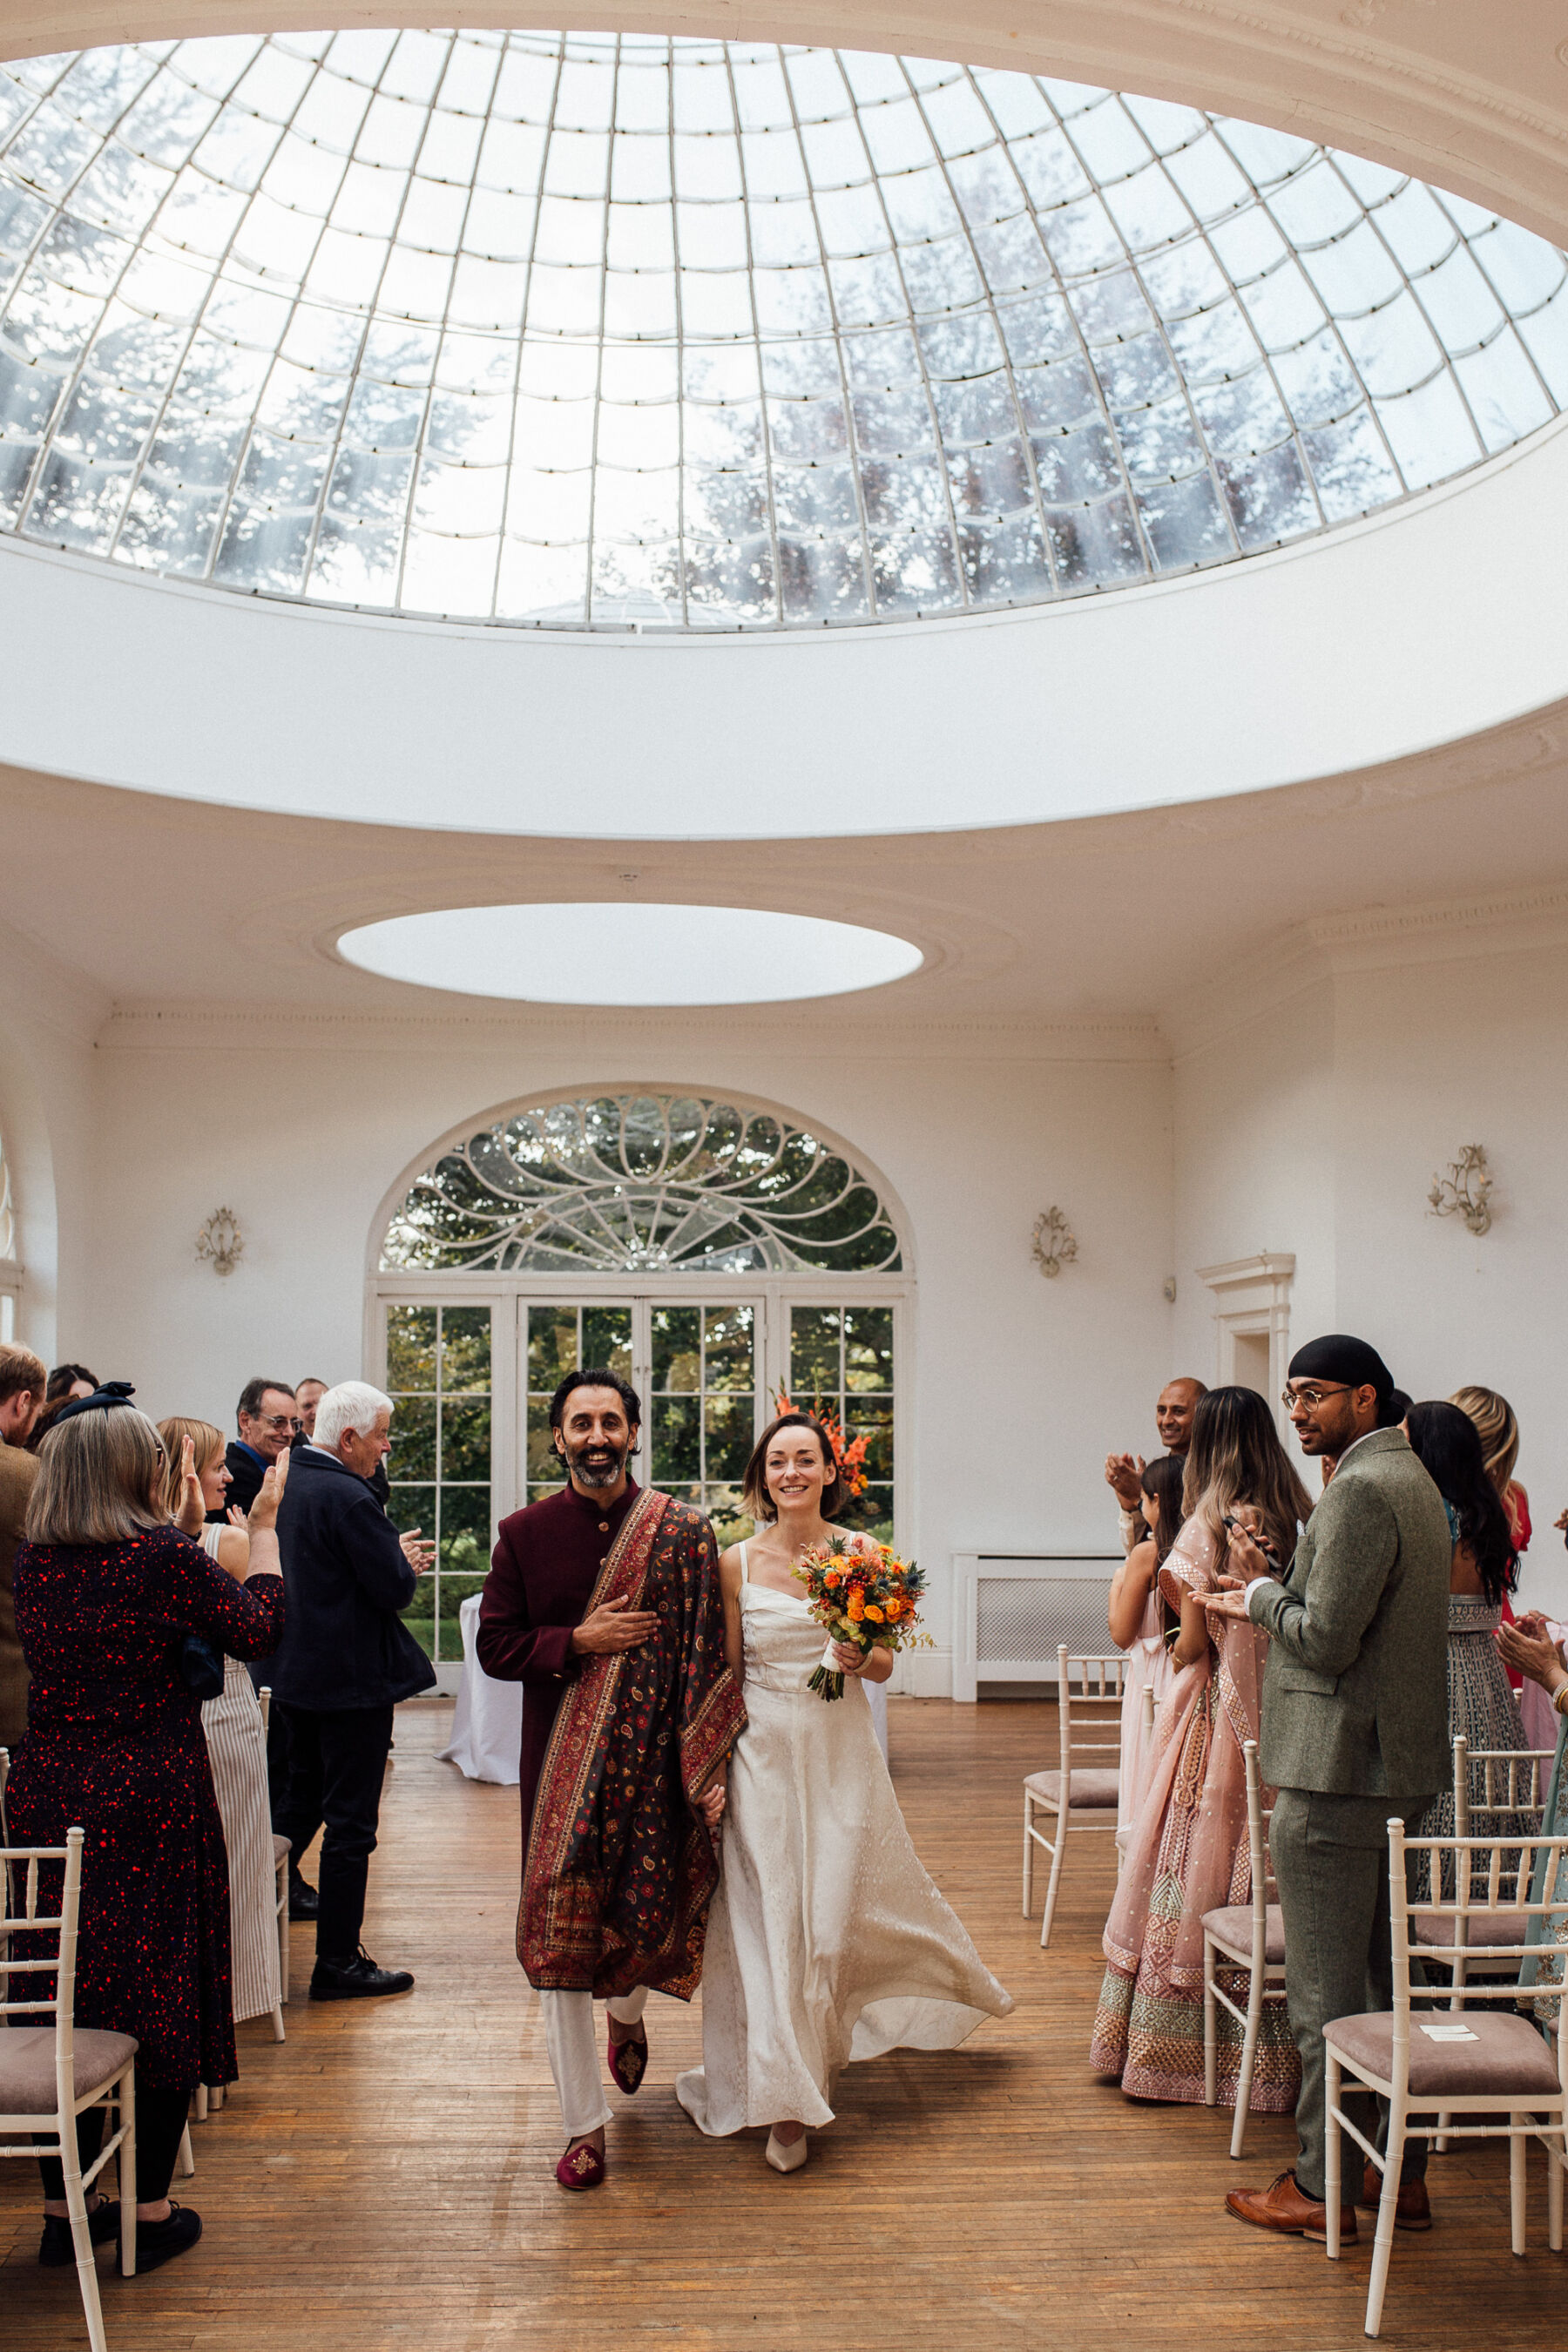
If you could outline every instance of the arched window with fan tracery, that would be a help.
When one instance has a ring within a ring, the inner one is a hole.
[[[550,1396],[563,1372],[578,1363],[604,1363],[632,1381],[645,1402],[641,1475],[706,1509],[722,1538],[749,1531],[739,1496],[744,1461],[781,1396],[834,1415],[855,1458],[848,1523],[891,1535],[905,1469],[893,1420],[912,1289],[908,1243],[886,1187],[850,1149],[796,1116],[728,1097],[632,1089],[525,1105],[448,1141],[400,1190],[376,1237],[366,1358],[395,1400],[393,1515],[437,1536],[438,1565],[416,1627],[443,1665],[462,1656],[457,1608],[482,1580],[494,1520],[559,1485],[547,1423]]]

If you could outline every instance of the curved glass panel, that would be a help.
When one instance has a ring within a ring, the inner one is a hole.
[[[255,593],[517,624],[722,628],[852,622],[1026,604],[1223,562],[1310,534],[1463,471],[1546,423],[1568,398],[1568,294],[1558,250],[1470,203],[1283,132],[1052,79],[877,55],[649,37],[359,30],[104,48],[0,69],[0,529],[153,571]]]
[[[902,1267],[897,1232],[873,1185],[839,1152],[773,1114],[710,1099],[626,1094],[530,1108],[447,1150],[417,1179],[389,1223],[381,1255],[381,1270],[490,1268],[559,1273],[895,1272]]]

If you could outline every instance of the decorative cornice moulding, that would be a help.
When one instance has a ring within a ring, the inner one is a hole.
[[[249,1051],[360,1052],[370,1043],[385,1049],[481,1054],[501,1047],[547,1054],[569,1052],[601,1059],[622,1045],[669,1044],[686,1056],[708,1045],[725,1052],[742,1051],[767,1039],[777,1052],[776,1018],[795,1008],[762,1007],[674,1013],[620,1011],[587,1013],[521,1004],[513,1013],[329,1013],[304,1008],[122,1004],[115,1006],[98,1035],[101,1048],[114,1054],[188,1052],[196,1037],[208,1046],[230,1034]],[[1007,1063],[1102,1062],[1165,1064],[1169,1055],[1153,1016],[1131,1014],[1038,1022],[1015,1017],[930,1020],[836,1016],[826,1037],[808,1042],[812,1061],[860,1062],[870,1053],[885,1065],[982,1058]]]

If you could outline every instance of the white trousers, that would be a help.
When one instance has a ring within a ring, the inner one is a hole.
[[[602,2081],[592,1993],[585,1990],[542,1990],[539,1994],[548,2053],[564,2127],[569,2140],[583,2137],[608,2124],[612,2115]],[[628,1995],[606,2002],[609,2017],[625,2025],[641,2019],[647,1997],[647,1989],[639,1987]]]

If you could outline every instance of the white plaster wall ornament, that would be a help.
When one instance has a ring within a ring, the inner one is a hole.
[[[1435,1174],[1428,1198],[1430,1214],[1440,1217],[1459,1214],[1468,1231],[1479,1238],[1489,1230],[1493,1222],[1489,1196],[1495,1180],[1489,1167],[1485,1147],[1479,1144],[1462,1144],[1458,1159],[1449,1165],[1447,1178]]]
[[[196,1239],[195,1255],[198,1261],[211,1264],[217,1276],[226,1276],[234,1271],[244,1253],[244,1237],[235,1213],[226,1207],[220,1207],[204,1222]]]
[[[1033,1231],[1032,1255],[1045,1278],[1056,1278],[1064,1265],[1077,1260],[1079,1244],[1060,1207],[1053,1205],[1037,1218]]]

